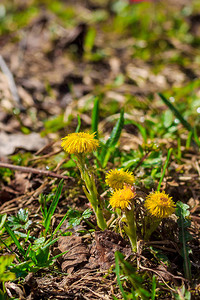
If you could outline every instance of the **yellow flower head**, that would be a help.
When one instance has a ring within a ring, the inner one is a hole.
[[[132,172],[120,170],[114,169],[115,170],[111,170],[107,173],[105,183],[111,187],[111,188],[116,189],[122,189],[124,186],[124,184],[133,185],[135,178]]]
[[[65,151],[69,153],[69,154],[84,153],[88,153],[93,151],[96,150],[97,147],[99,147],[99,142],[98,140],[94,138],[95,134],[96,133],[88,134],[90,133],[80,132],[78,133],[72,133],[67,135],[67,136],[61,139],[63,140],[61,144],[61,145]]]
[[[164,191],[162,192],[156,191],[156,192],[149,194],[147,197],[144,205],[148,210],[150,214],[158,218],[165,218],[172,214],[175,210],[175,204],[172,199],[173,198],[168,196]]]
[[[115,210],[115,208],[119,208],[124,209],[128,207],[131,202],[131,201],[136,195],[135,190],[129,186],[125,185],[123,189],[119,189],[114,191],[110,198],[110,204]]]

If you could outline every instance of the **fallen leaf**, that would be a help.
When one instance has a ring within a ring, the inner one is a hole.
[[[81,237],[72,235],[73,236],[65,236],[61,237],[58,241],[58,249],[62,252],[69,250],[67,253],[62,256],[63,261],[61,267],[63,272],[67,272],[70,274],[72,273],[75,267],[80,266],[87,262],[88,261],[89,251],[83,242]]]

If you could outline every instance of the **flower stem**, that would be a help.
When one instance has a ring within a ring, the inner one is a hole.
[[[89,171],[86,165],[85,164],[84,157],[80,155],[78,156],[77,154],[76,158],[77,158],[76,162],[81,174],[81,178],[82,178],[85,184],[85,186],[83,188],[85,194],[92,206],[97,220],[97,225],[103,230],[104,230],[108,227],[104,218],[98,193],[96,187],[94,175],[91,173],[89,173]]]

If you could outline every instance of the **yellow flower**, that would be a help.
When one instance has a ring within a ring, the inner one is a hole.
[[[114,191],[110,198],[110,204],[115,210],[115,208],[119,208],[124,209],[128,207],[131,202],[131,201],[136,195],[135,191],[129,186],[125,185],[123,189],[119,189]]]
[[[67,136],[61,139],[63,140],[61,144],[61,145],[65,151],[69,153],[69,154],[84,153],[88,153],[93,151],[96,150],[97,147],[99,147],[99,142],[98,140],[94,138],[95,134],[96,133],[88,134],[90,133],[80,132],[78,133],[72,133],[67,135]]]
[[[111,170],[107,173],[105,183],[111,187],[111,188],[116,189],[122,189],[124,186],[124,184],[133,185],[135,178],[132,172],[120,170],[114,169],[115,170]]]
[[[172,214],[175,210],[175,204],[172,199],[173,198],[168,196],[164,191],[162,192],[156,191],[156,192],[149,194],[147,197],[144,205],[148,210],[150,214],[158,218],[165,218]]]

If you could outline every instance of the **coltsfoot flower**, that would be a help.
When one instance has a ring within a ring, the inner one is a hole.
[[[124,185],[124,184],[133,185],[134,181],[135,183],[135,178],[131,171],[124,171],[121,169],[122,170],[113,169],[115,170],[111,170],[107,173],[105,183],[111,187],[111,188],[116,189],[123,189]]]
[[[147,209],[151,215],[157,218],[165,218],[172,214],[175,210],[175,204],[172,199],[173,198],[168,196],[164,191],[162,192],[157,191],[153,193],[151,193],[149,194],[146,199],[145,204],[144,204]]]
[[[61,145],[66,152],[70,154],[84,153],[88,153],[93,151],[97,149],[98,146],[99,148],[99,142],[98,140],[94,138],[95,134],[96,133],[88,134],[90,133],[80,132],[78,133],[72,133],[67,135],[67,136],[61,139],[63,140],[61,144]]]
[[[111,196],[110,199],[110,204],[115,210],[115,208],[119,208],[123,209],[128,208],[129,204],[130,206],[131,201],[136,195],[135,191],[129,186],[125,185],[123,189],[119,189],[114,191]]]

